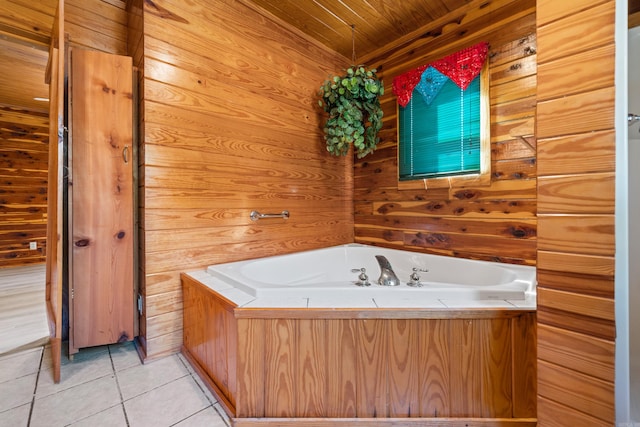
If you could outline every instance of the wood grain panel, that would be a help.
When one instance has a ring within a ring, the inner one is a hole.
[[[0,11],[0,33],[7,34],[23,43],[27,42],[36,43],[43,47],[48,48],[50,44],[56,11],[57,1],[53,0],[45,0],[36,3],[23,0],[4,0]]]
[[[564,252],[575,254],[614,256],[615,252],[614,223],[615,219],[613,215],[564,215],[560,216],[546,215],[538,215],[538,250]]]
[[[615,320],[614,309],[614,300],[600,297],[579,295],[575,293],[548,289],[543,287],[538,287],[538,303],[545,308],[550,308],[611,321]]]
[[[615,372],[614,366],[615,350],[615,345],[610,341],[595,339],[585,335],[552,327],[547,325],[538,325],[538,345],[537,349],[539,359],[552,363],[565,366],[571,366],[573,370],[610,382],[614,382]]]
[[[561,329],[565,329],[588,336],[593,338],[614,341],[616,336],[615,322],[594,317],[577,314],[566,311],[545,307],[539,305],[537,311],[538,325],[544,324]]]
[[[571,0],[560,2],[552,0],[539,0],[537,3],[537,21],[539,26],[541,26],[576,13],[576,12],[596,6],[604,2],[606,0]]]
[[[535,56],[525,63],[529,64],[524,70],[529,72],[521,76],[517,79],[500,84],[491,80],[490,97],[490,104],[494,105],[503,103],[507,103],[536,95],[536,81],[537,83],[536,71]],[[514,61],[510,66],[518,67],[519,63]]]
[[[167,292],[175,292],[180,286],[180,273],[176,272],[168,272],[166,273],[151,274],[147,276],[147,280],[145,284],[146,291],[146,295],[161,294]],[[178,285],[176,285],[176,280],[178,280]]]
[[[127,16],[125,10],[104,0],[68,0],[65,17],[65,28],[69,35],[69,45],[121,55],[127,55]],[[123,6],[125,2],[116,2]]]
[[[237,358],[237,395],[243,398],[236,398],[236,417],[265,417],[264,387],[266,362],[264,356],[266,348],[265,325],[266,321],[257,319],[242,319],[237,322],[237,343],[238,347]],[[254,357],[255,353],[261,357]]]
[[[612,43],[614,39],[615,1],[604,1],[599,5],[592,8],[587,8],[589,3],[594,4],[592,0],[585,4],[581,4],[580,11],[574,11],[562,19],[548,23],[538,20],[537,38],[538,42],[538,63],[543,64],[555,59],[566,57]],[[570,8],[574,1],[566,3]],[[541,20],[545,16],[543,11]]]
[[[44,113],[7,107],[1,107],[0,112],[0,184],[0,267],[17,266],[44,262],[46,255],[47,220],[48,146],[48,117]],[[37,249],[33,250],[29,249],[29,242],[37,242]]]
[[[357,418],[353,419],[335,418],[310,418],[304,420],[304,425],[310,427],[334,427],[338,426],[347,427],[357,426],[398,427],[456,427],[460,426],[469,427],[534,427],[538,425],[535,419],[502,420],[462,419],[457,418],[430,420],[422,419],[405,419],[399,420],[391,419],[369,418],[363,419]],[[275,423],[278,427],[300,427],[302,424],[300,420],[296,418],[275,420],[243,419],[234,420],[234,427],[263,427],[271,423]]]
[[[531,96],[510,102],[501,103],[492,105],[490,111],[491,116],[495,117],[495,126],[497,126],[504,122],[509,122],[515,120],[530,120],[534,115],[536,104],[536,96]],[[494,132],[492,132],[490,137],[495,138]],[[495,142],[493,138],[491,142]]]
[[[327,412],[327,403],[328,377],[334,375],[335,370],[328,370],[327,320],[300,319],[298,323],[298,343],[299,351],[296,352],[297,358],[295,365],[297,369],[296,375],[297,381],[297,390],[295,394],[296,412],[303,417],[321,417]]]
[[[539,270],[549,270],[559,272],[583,274],[613,277],[614,269],[614,257],[586,255],[582,254],[572,254],[544,251],[540,250],[538,253],[537,265]]]
[[[538,140],[538,172],[539,176],[548,175],[554,175],[599,172],[609,172],[615,170],[615,133],[611,130],[593,132],[541,139]]]
[[[478,397],[482,396],[482,369],[486,360],[480,336],[480,332],[484,325],[484,320],[461,319],[459,320],[452,320],[450,325],[451,331],[451,342],[452,350],[450,354],[451,361],[450,370],[450,393],[451,417],[482,417],[482,404]]]
[[[420,369],[418,375],[420,383],[420,417],[446,417],[451,416],[452,399],[450,386],[451,370],[451,358],[449,345],[451,323],[446,321],[435,321],[421,325],[419,341],[420,350],[420,365],[424,369]]]
[[[602,427],[604,421],[574,409],[544,398],[540,398],[538,404],[539,408],[538,425],[542,425],[552,427],[564,427],[568,425],[586,427]]]
[[[358,334],[356,321],[352,319],[345,319],[329,322],[327,328],[328,340],[332,338],[335,346],[330,345],[327,349],[327,356],[328,366],[333,367],[333,373],[327,377],[327,417],[341,417],[353,418],[357,417],[358,405],[357,397],[358,353],[357,340]]]
[[[11,108],[22,114],[33,114],[38,120],[38,116],[45,116],[48,110],[48,86],[45,81],[45,70],[48,58],[48,51],[43,47],[11,38],[7,39],[0,39],[0,72],[3,77],[3,86],[0,92],[0,108],[7,109]],[[7,3],[10,7],[12,3],[4,2],[0,9],[0,21],[2,21],[2,9]],[[0,22],[0,35],[5,37],[3,29]]]
[[[615,95],[613,86],[584,93],[577,94],[538,103],[537,110],[537,138],[542,138],[613,129],[613,119]]]
[[[611,398],[614,394],[614,383],[602,381],[566,368],[551,364],[542,360],[538,360],[538,386],[540,395],[569,408],[573,408],[601,420],[604,425],[615,419],[615,414],[613,402]]]
[[[513,359],[511,319],[501,319],[480,325],[484,329],[480,335],[489,338],[481,342],[482,351],[485,356],[481,367],[482,377],[482,418],[510,418],[513,414],[513,374],[514,370],[512,366]]]
[[[416,416],[420,415],[419,384],[419,356],[421,347],[415,345],[419,336],[419,321],[399,319],[389,323],[389,358],[388,363],[389,369],[388,376],[393,379],[388,390],[389,396],[389,417],[399,417]]]
[[[587,213],[604,214],[614,214],[615,177],[614,173],[595,173],[593,174],[567,175],[538,178],[538,200],[537,205],[539,214],[552,214],[556,213],[577,214]]]
[[[172,291],[177,272],[221,262],[285,253],[353,241],[350,160],[330,158],[323,149],[314,97],[318,86],[330,72],[345,65],[345,59],[253,10],[241,2],[216,2],[194,1],[188,7],[176,0],[154,5],[136,3],[131,8],[142,7],[142,21],[130,25],[143,28],[144,61],[142,86],[144,90],[141,108],[144,112],[141,182],[145,280],[154,281],[157,274],[167,276],[147,290],[154,294]],[[252,209],[278,212],[287,208],[291,213],[290,221],[264,221],[253,223],[247,219]],[[157,349],[147,348],[148,354],[154,354]],[[216,246],[225,247],[225,251],[215,251]],[[171,310],[168,306],[153,311]]]
[[[288,319],[275,319],[265,321],[265,372],[265,379],[269,392],[264,394],[265,400],[265,417],[284,418],[296,416],[296,409],[297,379],[296,374],[297,368],[297,351],[298,347],[297,338],[297,325],[295,321]]]
[[[539,102],[549,99],[612,86],[614,82],[615,49],[612,44],[602,46],[571,56],[562,58],[538,65],[539,75],[537,82],[537,97]]]
[[[546,270],[538,270],[538,283],[544,283],[544,287],[555,289],[608,298],[614,298],[614,281],[612,277],[606,276],[601,276],[583,275],[575,273],[561,272],[553,272]]]
[[[226,346],[227,344],[227,364],[228,392],[224,394],[224,395],[229,402],[229,407],[237,407],[236,403],[238,394],[238,376],[239,378],[238,360],[239,344],[238,323],[235,319],[233,310],[231,306],[224,304],[223,306],[226,311],[226,320],[225,325],[227,329]]]
[[[534,418],[538,416],[536,391],[537,389],[537,334],[536,313],[531,313],[513,319],[512,328],[513,341],[512,345],[513,359],[513,416],[517,418],[524,417],[530,417]]]
[[[388,397],[389,373],[387,369],[389,356],[387,352],[389,335],[387,322],[377,319],[367,319],[359,322],[358,321],[357,338],[358,363],[357,368],[357,417],[389,417]]]
[[[387,56],[375,58],[374,62],[381,71],[387,88],[382,102],[385,115],[381,145],[372,155],[354,163],[354,201],[356,206],[371,207],[370,211],[355,209],[356,242],[473,258],[494,257],[498,248],[504,262],[535,263],[535,240],[536,216],[536,155],[535,150],[536,40],[535,31],[526,32],[535,22],[535,14],[526,0],[509,4],[496,4],[491,30],[477,26],[484,18],[470,15],[464,19],[478,19],[456,38],[449,32],[412,42],[411,49],[400,45]],[[423,190],[398,190],[397,171],[396,102],[389,85],[396,75],[465,46],[465,41],[475,37],[477,41],[488,40],[491,46],[489,59],[491,111],[492,175],[491,185],[447,189],[443,196],[442,189],[428,187]]]

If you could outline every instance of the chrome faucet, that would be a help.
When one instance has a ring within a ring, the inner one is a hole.
[[[381,255],[376,255],[375,257],[379,264],[381,271],[380,276],[378,280],[378,284],[384,286],[396,286],[400,285],[400,281],[394,272],[391,265],[387,259],[387,258]]]

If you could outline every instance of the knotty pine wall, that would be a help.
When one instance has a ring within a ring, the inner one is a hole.
[[[352,160],[328,156],[323,145],[317,95],[320,84],[332,73],[347,66],[344,58],[331,52],[239,1],[216,1],[196,0],[187,4],[180,0],[130,2],[130,54],[143,72],[140,88],[142,122],[140,151],[141,293],[145,299],[140,328],[140,341],[148,359],[179,350],[182,343],[182,295],[179,273],[216,263],[260,257],[353,242]],[[248,216],[253,208],[270,214],[290,210],[290,220],[275,219],[252,222]]]
[[[399,43],[396,48],[368,59],[367,63],[378,70],[385,83],[385,94],[382,102],[385,115],[380,145],[375,153],[356,162],[354,172],[355,242],[417,251],[522,264],[536,264],[536,141],[534,129],[536,109],[536,0],[513,1],[494,1],[474,9],[470,6],[451,13],[447,18],[424,26],[424,36],[410,43]],[[431,188],[416,190],[397,190],[397,103],[390,84],[395,76],[481,41],[490,42],[491,161],[492,175],[491,185],[465,188]]]
[[[615,419],[614,366],[615,337],[614,288],[614,189],[615,171],[614,92],[614,1],[559,2],[543,0],[513,2],[522,11],[486,13],[484,27],[474,24],[483,11],[471,11],[453,22],[457,24],[430,29],[422,40],[403,46],[373,62],[385,79],[387,94],[393,76],[476,41],[490,41],[492,170],[492,186],[459,190],[398,191],[395,187],[396,159],[395,100],[385,100],[386,123],[381,149],[372,156],[355,163],[355,239],[359,242],[460,256],[538,265],[538,425],[612,425]],[[521,55],[523,46],[529,54]]]
[[[121,55],[127,55],[127,14],[125,0],[65,0],[65,31],[69,36],[69,45],[73,47],[94,50]]]
[[[614,274],[615,250],[614,222],[615,188],[614,72],[615,60],[614,29],[615,0],[598,0],[563,2],[538,0],[537,26],[538,42],[537,132],[538,142],[538,409],[539,426],[570,425],[595,426],[614,425],[615,417],[614,357],[615,351]]]
[[[583,4],[523,0],[516,2],[494,2],[486,8],[451,17],[425,33],[423,39],[366,63],[378,67],[386,82],[384,135],[379,152],[354,165],[355,241],[467,257],[535,264],[540,268],[539,333],[539,425],[556,425],[568,415],[576,425],[598,425],[612,420],[613,396],[613,170],[614,147],[612,93],[613,57],[606,53],[613,43],[613,1],[589,1]],[[129,20],[130,53],[145,72],[141,80],[142,154],[141,158],[142,288],[146,301],[140,335],[149,359],[178,349],[181,339],[179,272],[211,263],[304,249],[307,240],[318,246],[352,240],[349,217],[350,165],[322,156],[317,146],[319,126],[306,101],[330,71],[340,69],[342,60],[310,44],[239,3],[210,5],[197,2],[188,8],[173,1],[162,2],[159,10],[139,1],[137,17]],[[398,192],[395,188],[395,105],[390,88],[393,75],[483,39],[491,43],[493,183],[489,186],[463,192],[440,190]],[[292,210],[291,222],[249,223],[247,216],[251,209]],[[306,77],[302,87],[286,83],[299,72]],[[577,63],[587,65],[559,73],[562,66]],[[306,176],[313,188],[295,189]],[[521,39],[530,50],[518,54]],[[324,174],[325,182],[309,179]],[[535,193],[539,174],[540,196]],[[241,173],[250,165],[253,173]]]
[[[49,119],[47,113],[27,110],[3,105],[0,110],[0,268],[45,262],[46,251],[48,147]],[[37,250],[30,250],[28,244],[33,241],[37,243]]]

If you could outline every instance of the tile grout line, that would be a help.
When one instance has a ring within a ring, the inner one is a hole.
[[[188,366],[188,362],[178,353],[178,358],[185,368],[186,368],[188,373],[191,378],[196,384],[196,385],[204,395],[207,400],[210,404],[211,407],[217,414],[227,426],[229,426],[226,415],[226,413],[224,417],[219,411],[215,405],[220,403],[218,401],[212,402],[209,396],[209,392],[204,390],[200,383],[196,377],[197,374]]]
[[[130,425],[125,407],[123,395],[120,386],[114,362],[112,356],[111,351],[111,347],[107,346],[109,356],[114,376],[118,390],[119,395],[120,397],[120,401],[124,415],[127,427],[131,426]]]
[[[38,372],[36,376],[36,379],[33,391],[27,422],[27,426],[29,426],[30,425],[36,397],[36,393],[39,381],[42,368],[42,364],[44,359],[45,347],[41,347],[41,351],[40,360],[38,368]]]

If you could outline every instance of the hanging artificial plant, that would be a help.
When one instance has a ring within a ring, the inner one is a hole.
[[[378,133],[382,126],[383,112],[378,98],[385,92],[382,82],[377,78],[375,69],[366,70],[364,66],[348,68],[344,76],[335,76],[331,79],[324,82],[320,89],[321,100],[318,102],[328,115],[324,128],[327,150],[335,156],[346,155],[352,144],[358,159],[374,151],[379,140]]]

